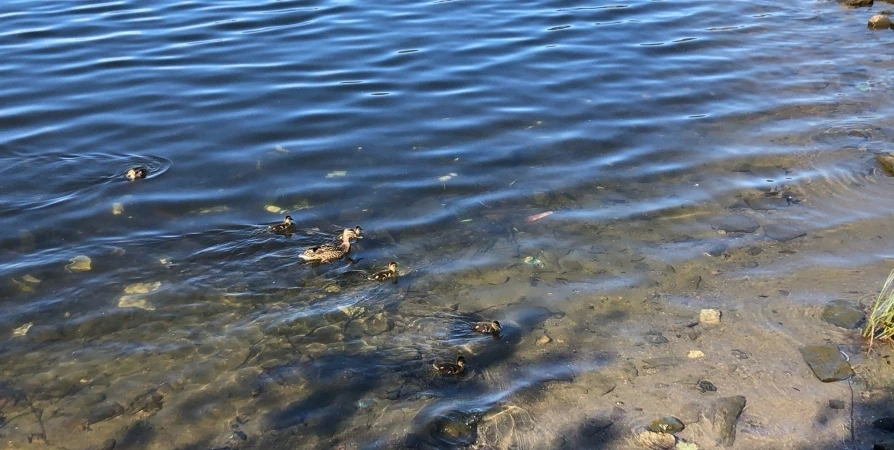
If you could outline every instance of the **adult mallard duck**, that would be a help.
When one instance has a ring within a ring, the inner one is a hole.
[[[459,356],[456,361],[456,363],[434,363],[433,366],[441,375],[458,375],[463,373],[465,365],[465,360],[463,356]]]
[[[268,227],[269,231],[278,234],[283,234],[288,233],[292,231],[293,225],[291,216],[286,216],[282,223],[275,224]]]
[[[472,324],[472,329],[476,332],[488,334],[498,334],[503,329],[498,321],[495,320],[490,322],[484,322],[476,323]]]
[[[148,173],[147,169],[143,167],[136,167],[128,169],[125,174],[126,178],[130,181],[134,181],[139,178],[145,178]]]
[[[350,254],[352,244],[350,240],[363,238],[355,231],[361,228],[359,226],[354,229],[345,229],[342,234],[342,239],[341,243],[329,243],[310,248],[298,256],[305,261],[314,262],[325,264],[339,260]]]
[[[378,281],[385,281],[391,279],[393,284],[398,284],[397,262],[390,262],[388,268],[388,269],[374,273],[368,277],[369,280]]]

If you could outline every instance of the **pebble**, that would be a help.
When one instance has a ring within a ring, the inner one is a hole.
[[[687,355],[688,358],[692,359],[696,359],[704,357],[705,355],[702,351],[698,350],[690,350]]]
[[[703,393],[712,392],[716,392],[717,390],[716,386],[711,382],[706,380],[702,380],[697,383],[697,385],[698,389]]]
[[[732,447],[736,438],[736,425],[739,417],[746,404],[746,398],[743,396],[733,396],[729,397],[723,397],[715,401],[707,417],[711,422],[716,442],[725,447]]]
[[[637,442],[642,446],[651,450],[672,450],[676,444],[676,438],[671,434],[654,432],[643,428],[634,429],[634,434]]]
[[[112,206],[112,214],[115,215],[119,215],[123,213],[124,211],[124,205],[121,203],[114,203]]]
[[[719,310],[715,309],[701,309],[699,317],[699,322],[706,324],[718,324],[721,318],[721,314]]]
[[[660,332],[655,330],[647,332],[644,336],[645,340],[650,343],[654,345],[658,345],[668,343],[668,339]]]
[[[733,349],[731,352],[733,356],[741,360],[745,360],[750,358],[751,354],[745,351],[738,349]]]
[[[787,242],[806,235],[806,232],[794,226],[785,224],[770,224],[764,226],[764,235],[768,238],[782,242]]]
[[[283,210],[279,207],[274,205],[266,205],[265,208],[266,211],[273,213],[278,213]]]
[[[887,15],[877,14],[872,16],[871,16],[867,24],[868,28],[875,30],[879,30],[891,28],[891,22]]]
[[[536,343],[538,344],[536,345],[545,345],[551,342],[552,340],[549,336],[545,335],[537,339]]]
[[[876,160],[879,164],[885,173],[890,176],[894,176],[894,155],[888,154],[876,154]],[[873,18],[879,16],[881,15],[876,15],[878,16],[873,16]],[[872,18],[870,22],[871,23]]]
[[[90,258],[84,255],[80,255],[71,259],[69,264],[65,266],[66,270],[70,272],[77,272],[90,271],[92,262]]]
[[[685,427],[683,423],[678,419],[672,416],[667,416],[653,421],[652,421],[649,426],[650,431],[662,433],[676,433],[682,431]]]

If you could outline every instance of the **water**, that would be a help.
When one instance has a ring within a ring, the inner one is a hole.
[[[894,210],[890,179],[874,169],[873,152],[886,151],[892,132],[890,33],[866,31],[867,9],[848,10],[832,3],[620,1],[615,3],[454,1],[420,2],[177,1],[84,3],[23,0],[0,5],[0,52],[5,81],[0,88],[0,238],[3,434],[12,449],[31,441],[82,448],[114,438],[122,448],[395,448],[399,445],[444,448],[475,443],[501,448],[555,448],[557,434],[569,445],[586,448],[586,420],[626,401],[617,424],[660,417],[693,394],[669,395],[663,386],[720,369],[691,365],[631,388],[622,380],[654,376],[641,360],[684,354],[695,345],[684,334],[702,306],[727,310],[734,328],[712,338],[723,356],[707,356],[722,368],[731,348],[753,346],[763,369],[749,368],[754,383],[713,375],[749,395],[750,429],[741,439],[756,445],[798,437],[831,442],[841,435],[807,432],[809,424],[778,409],[774,373],[795,371],[812,390],[810,374],[789,362],[797,346],[830,336],[844,343],[853,336],[822,324],[817,313],[824,299],[844,296],[865,303],[883,277],[842,273],[876,266],[892,255],[883,219]],[[359,223],[367,234],[355,249],[358,264],[312,268],[298,263],[297,253]],[[453,360],[460,353],[470,361],[466,378],[437,378],[430,362]],[[719,221],[735,212],[760,223],[758,232],[718,233]],[[369,284],[365,272],[384,268],[392,259],[400,264],[400,284]],[[470,333],[468,323],[496,318],[506,327],[500,338]],[[289,213],[299,231],[287,239],[264,231]],[[150,178],[127,183],[122,174],[136,164],[150,168]],[[772,227],[780,224],[807,236],[775,240]],[[91,258],[90,271],[65,269],[79,254]],[[799,396],[786,404],[793,410],[807,408]],[[592,393],[614,384],[599,404]],[[604,445],[621,445],[621,437],[602,436]]]

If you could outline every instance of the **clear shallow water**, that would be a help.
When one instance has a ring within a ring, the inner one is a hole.
[[[872,152],[883,151],[891,136],[890,61],[881,58],[894,36],[865,30],[866,10],[843,10],[833,3],[632,2],[593,4],[566,2],[378,2],[375,6],[343,2],[111,2],[88,5],[26,1],[0,5],[0,51],[5,82],[0,88],[0,273],[4,274],[0,320],[9,389],[57,409],[44,423],[22,422],[14,439],[42,432],[51,442],[111,401],[128,412],[91,426],[98,431],[73,438],[84,445],[145,420],[155,431],[134,434],[132,446],[216,446],[229,437],[228,421],[248,414],[251,439],[301,424],[321,442],[352,429],[349,420],[376,403],[375,411],[411,402],[414,420],[379,424],[378,436],[426,426],[449,410],[484,415],[530,387],[557,377],[557,360],[574,373],[590,373],[633,350],[624,340],[599,350],[612,357],[551,356],[515,368],[512,361],[545,329],[591,345],[580,328],[560,322],[586,298],[633,289],[653,291],[686,306],[693,274],[680,269],[722,244],[737,264],[737,251],[762,242],[761,233],[731,240],[712,229],[730,208],[766,223],[785,223],[807,231],[846,226],[890,214],[890,180],[872,172]],[[264,233],[260,225],[280,220],[288,212],[301,228],[331,232],[360,223],[367,231],[356,270],[372,270],[397,259],[404,273],[399,286],[365,284],[362,275],[337,266],[313,270],[297,264],[296,253],[320,238],[299,233],[288,239]],[[625,338],[639,339],[649,307],[626,304],[601,311],[606,331],[626,322]],[[476,376],[458,385],[432,377],[430,359],[453,359],[458,352],[473,355]],[[801,265],[854,266],[886,256],[881,250],[828,257],[803,252]],[[503,340],[468,334],[465,322],[494,317],[509,325]],[[133,398],[165,385],[165,408],[136,412]],[[135,163],[150,167],[151,178],[128,184],[121,174]],[[92,258],[91,271],[75,273],[64,268],[78,254]],[[786,268],[740,266],[736,273],[758,276]],[[792,205],[765,192],[773,189],[794,196]],[[525,217],[547,211],[555,213],[534,223]],[[185,420],[195,425],[189,432],[171,428]]]

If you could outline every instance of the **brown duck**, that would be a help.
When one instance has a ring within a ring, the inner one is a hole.
[[[441,375],[458,375],[463,373],[465,365],[465,360],[463,356],[459,356],[456,361],[456,363],[434,363],[433,366]]]
[[[495,320],[490,322],[481,322],[472,324],[472,328],[475,332],[489,334],[497,334],[502,331],[502,327],[498,321]]]
[[[282,223],[275,224],[268,227],[269,231],[278,234],[283,234],[292,232],[293,225],[291,216],[286,216]]]
[[[398,284],[397,262],[390,262],[387,270],[380,271],[375,273],[369,276],[368,279],[374,281],[385,281],[391,279],[393,284]]]
[[[316,262],[320,264],[327,264],[341,259],[349,255],[351,248],[351,239],[363,238],[358,234],[359,226],[354,229],[344,229],[342,236],[342,241],[340,244],[328,243],[305,250],[299,257],[305,261],[312,262]]]

